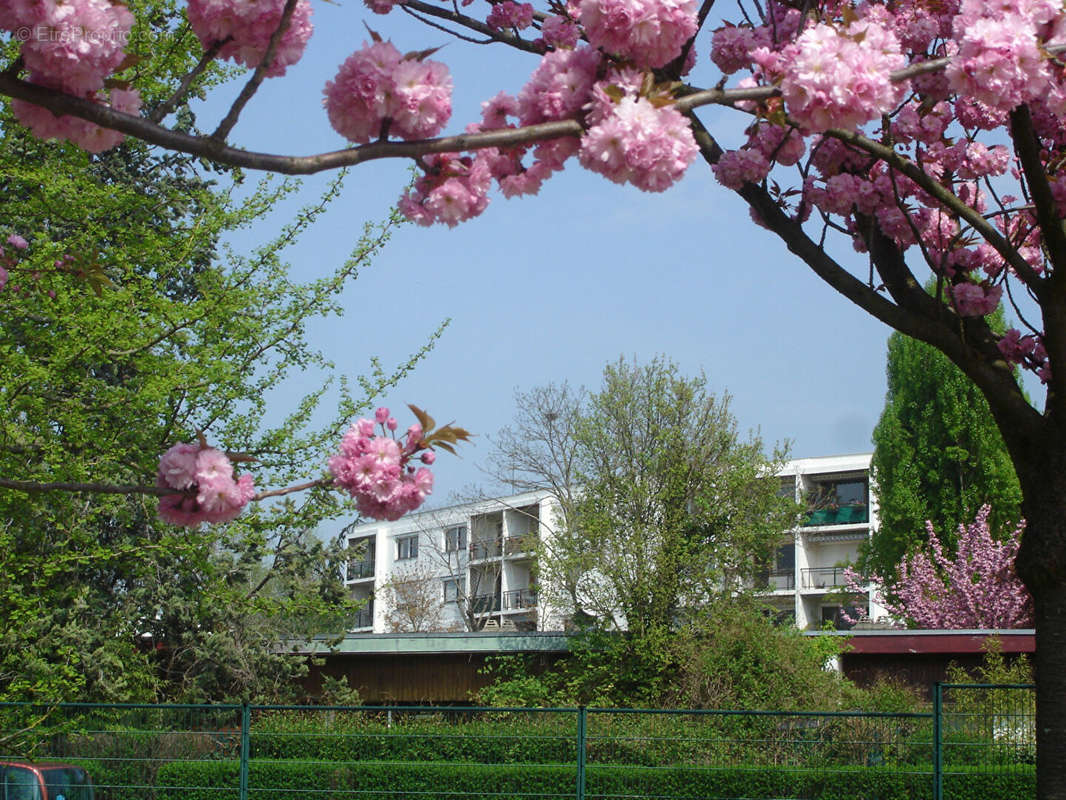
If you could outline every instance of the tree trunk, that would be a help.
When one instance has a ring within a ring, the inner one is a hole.
[[[1034,661],[1036,680],[1037,794],[1038,800],[1066,800],[1066,586],[1060,583],[1043,589],[1034,595],[1036,627],[1036,651]]]
[[[1034,669],[1036,690],[1037,800],[1066,800],[1066,449],[1060,437],[1052,435],[1044,441],[1039,453],[1030,451],[1024,459],[1014,458],[1023,490],[1023,510],[1028,524],[1017,561],[1017,572],[1034,596],[1036,647]]]

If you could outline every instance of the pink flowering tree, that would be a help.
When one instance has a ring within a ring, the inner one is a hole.
[[[1024,522],[1019,523],[1007,539],[1000,541],[994,538],[989,527],[990,506],[981,507],[972,525],[959,525],[956,551],[953,557],[946,552],[931,523],[927,521],[928,547],[909,554],[900,562],[897,581],[889,584],[877,574],[869,577],[889,614],[920,628],[941,629],[1003,629],[1031,627],[1033,619],[1032,597],[1015,572],[1015,561],[1025,527]],[[850,570],[846,574],[849,590],[865,594],[864,583],[857,574]]]
[[[535,194],[550,176],[574,164],[651,192],[667,189],[695,162],[749,206],[754,224],[778,239],[832,288],[883,322],[944,352],[984,392],[1018,472],[1028,526],[1018,551],[1016,571],[1033,596],[1038,690],[1038,797],[1066,798],[1066,290],[1066,157],[1066,13],[1058,0],[825,0],[802,4],[745,0],[722,13],[711,0],[549,0],[536,5],[501,0],[365,0],[374,14],[406,13],[432,24],[435,45],[442,27],[464,38],[517,49],[531,56],[530,76],[520,92],[487,98],[482,116],[450,130],[450,73],[433,52],[408,52],[373,35],[332,75],[323,75],[326,119],[338,133],[338,149],[309,156],[252,152],[230,136],[263,79],[277,80],[298,57],[311,31],[308,0],[193,0],[187,12],[204,58],[164,102],[140,110],[136,66],[127,62],[122,45],[140,21],[122,5],[103,0],[0,0],[0,28],[22,43],[18,58],[0,72],[0,93],[10,96],[16,117],[41,137],[67,139],[95,152],[112,146],[125,135],[228,165],[298,174],[390,157],[411,159],[422,175],[398,203],[404,215],[422,224],[457,224],[481,213],[493,197]],[[190,133],[174,112],[191,93],[205,91],[204,71],[214,59],[226,59],[251,70],[244,88],[210,134]],[[712,104],[734,108],[741,146],[728,152],[700,120],[701,109]],[[1031,405],[1015,376],[1018,369],[1033,372],[1048,388],[1042,408]],[[990,327],[985,316],[1002,301],[1017,324],[1001,334]],[[833,239],[850,244],[859,255],[849,259]],[[32,247],[34,232],[18,231]]]

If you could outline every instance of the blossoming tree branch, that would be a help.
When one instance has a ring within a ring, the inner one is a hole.
[[[1066,15],[1060,0],[940,0],[751,2],[718,17],[711,0],[552,0],[539,7],[510,0],[366,0],[373,14],[407,14],[470,42],[515,48],[531,56],[531,77],[517,94],[486,98],[482,117],[450,130],[451,78],[435,52],[413,49],[438,42],[393,42],[374,33],[331,75],[322,75],[324,112],[338,135],[338,150],[312,155],[254,153],[230,140],[242,112],[264,80],[277,80],[299,59],[313,27],[309,0],[191,0],[187,23],[202,44],[203,58],[162,103],[141,109],[135,64],[128,63],[123,44],[143,19],[110,0],[0,0],[0,26],[23,45],[0,79],[17,118],[40,137],[68,139],[93,152],[114,146],[126,135],[223,164],[288,173],[309,173],[386,157],[413,159],[422,176],[398,202],[403,214],[419,223],[455,225],[483,212],[495,187],[505,198],[529,194],[570,163],[648,191],[665,191],[698,159],[749,205],[753,217],[832,288],[886,324],[942,349],[985,393],[1019,475],[1027,528],[1017,556],[1017,572],[1033,595],[1037,642],[1039,798],[1066,798],[1066,287],[1066,128],[1066,67],[1059,55],[1066,45]],[[241,92],[210,135],[189,134],[176,115],[214,60],[230,60],[251,70]],[[734,108],[743,144],[727,152],[700,120],[700,109],[711,104]],[[1034,408],[1018,383],[1017,370],[1029,370],[1047,386],[1044,408]],[[1007,331],[994,331],[984,317],[1001,302],[1015,322]],[[181,452],[181,481],[193,481],[192,452]],[[832,240],[848,241],[860,255],[849,263]],[[33,231],[4,231],[24,237],[32,252]],[[10,251],[5,270],[20,268]]]
[[[373,420],[359,418],[342,437],[340,451],[328,460],[329,476],[289,487],[257,492],[252,474],[234,475],[234,463],[255,461],[246,455],[211,448],[201,433],[196,444],[176,443],[160,457],[155,486],[62,483],[46,484],[0,478],[0,487],[30,492],[53,491],[81,491],[108,494],[146,494],[159,496],[158,516],[166,522],[185,528],[234,520],[248,503],[317,487],[334,485],[352,495],[361,514],[375,519],[394,520],[419,507],[433,490],[433,475],[429,468],[436,460],[435,448],[455,454],[454,445],[469,440],[469,432],[454,425],[435,427],[434,419],[416,406],[408,406],[419,420],[397,438],[398,421],[385,406],[377,409]]]

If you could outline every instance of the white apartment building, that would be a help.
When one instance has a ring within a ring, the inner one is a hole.
[[[380,633],[419,629],[411,622],[431,620],[431,629],[460,631],[478,627],[539,631],[563,630],[565,618],[539,598],[533,570],[537,539],[550,537],[556,504],[546,493],[528,493],[411,514],[393,522],[366,523],[346,529],[349,554],[345,581],[355,598],[366,601],[352,631]],[[810,508],[793,531],[785,532],[771,569],[758,578],[770,603],[802,629],[821,627],[826,620],[845,628],[838,604],[829,599],[844,584],[843,566],[856,559],[860,544],[876,532],[877,506],[869,481],[870,454],[791,460],[779,474],[783,492],[790,493]],[[871,619],[885,615],[869,592],[867,610]]]
[[[533,575],[537,539],[549,536],[555,503],[545,493],[528,493],[410,514],[394,522],[367,523],[346,530],[349,555],[345,580],[356,599],[367,601],[355,622],[353,632],[394,632],[397,599],[396,582],[407,586],[400,601],[426,607],[439,603],[435,629],[460,631],[472,628],[464,616],[478,625],[528,631],[561,630],[564,622],[539,603]]]
[[[798,459],[789,462],[779,474],[782,492],[795,498],[810,510],[800,518],[798,526],[786,534],[776,553],[775,562],[764,578],[768,588],[767,599],[801,629],[816,629],[829,622],[839,629],[849,626],[841,615],[841,605],[830,598],[846,585],[843,566],[856,562],[861,544],[876,535],[878,516],[877,498],[870,481],[871,453]],[[864,613],[874,620],[884,619],[888,612],[877,603],[873,588],[867,586]]]

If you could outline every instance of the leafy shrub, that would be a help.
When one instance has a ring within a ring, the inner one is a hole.
[[[300,792],[330,792],[326,796],[359,798],[363,800],[436,800],[498,796],[519,800],[574,797],[577,773],[573,766],[366,763],[328,764],[290,762],[252,762],[249,772],[250,799],[267,800]],[[823,770],[786,768],[758,768],[630,767],[589,765],[586,774],[587,797],[646,796],[684,800],[711,800],[715,798],[765,798],[786,797],[818,800],[928,800],[932,795],[931,773],[878,767]],[[235,762],[173,763],[161,769],[157,800],[235,800],[240,770]],[[1035,794],[1035,770],[1021,767],[989,774],[965,768],[945,775],[945,796],[957,800],[1010,800]]]

